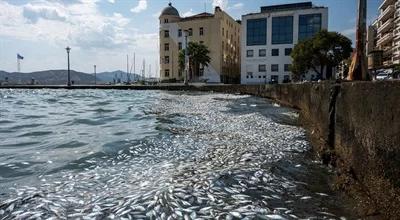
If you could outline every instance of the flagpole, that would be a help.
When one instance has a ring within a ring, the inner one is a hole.
[[[17,54],[17,72],[20,73],[21,69],[20,64],[20,60]]]

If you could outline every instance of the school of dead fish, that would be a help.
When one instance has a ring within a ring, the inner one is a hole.
[[[306,184],[273,173],[271,163],[290,157],[291,152],[303,152],[308,150],[308,144],[304,137],[304,131],[297,127],[279,124],[256,112],[247,114],[230,113],[228,106],[232,100],[246,97],[218,94],[197,96],[165,94],[148,114],[172,121],[158,124],[163,135],[148,138],[140,143],[133,143],[129,148],[120,150],[115,154],[98,158],[92,157],[84,162],[85,168],[81,170],[67,170],[54,174],[47,174],[38,177],[42,184],[35,186],[16,186],[11,194],[0,200],[0,220],[7,219],[229,219],[299,219],[303,218],[334,219],[346,219],[331,213],[323,207],[312,202],[314,198],[329,197],[323,193],[316,193],[312,195],[304,195],[297,191],[298,186]],[[298,203],[309,203],[309,210],[295,210]],[[275,107],[276,112],[281,108]]]

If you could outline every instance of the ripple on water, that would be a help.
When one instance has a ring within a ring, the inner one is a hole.
[[[62,149],[63,148],[77,148],[82,147],[88,145],[87,143],[76,141],[71,141],[66,143],[60,144],[55,146],[56,150],[58,148]]]
[[[17,125],[10,128],[11,129],[17,130],[21,129],[30,128],[34,128],[39,127],[45,125],[43,124],[31,123],[33,124],[29,124]]]
[[[31,142],[27,141],[29,142],[25,142],[9,143],[5,143],[7,144],[0,143],[0,148],[4,148],[13,149],[17,147],[21,147],[36,146],[42,142],[38,142],[32,141]]]
[[[89,125],[93,126],[97,125],[101,125],[105,124],[105,121],[101,120],[97,120],[85,119],[74,119],[72,123],[70,124],[73,125],[79,125],[77,124]]]
[[[35,131],[33,132],[28,132],[20,135],[17,137],[36,137],[45,136],[49,135],[53,133],[52,131]]]

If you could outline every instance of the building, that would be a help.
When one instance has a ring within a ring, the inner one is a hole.
[[[184,18],[180,17],[178,10],[170,4],[162,12],[159,18],[160,22],[160,77],[163,82],[182,82],[184,79],[184,71],[179,68],[178,59],[179,61],[179,51],[185,48],[185,38],[187,34],[188,42],[197,42],[206,45],[210,51],[211,63],[205,67],[200,67],[200,74],[194,75],[193,71],[189,71],[189,78],[191,82],[232,83],[240,83],[240,23],[236,21],[218,7],[215,8],[214,14],[208,13],[204,13]]]
[[[311,2],[279,5],[261,7],[261,12],[249,14],[242,16],[242,39],[241,43],[242,47],[241,76],[241,80],[242,84],[280,83],[291,80],[290,67],[292,62],[290,54],[295,45],[300,41],[311,37],[321,30],[328,28],[328,8],[324,7],[314,7]],[[317,76],[311,72],[304,77],[310,79]]]
[[[376,48],[383,51],[383,55],[382,57],[384,66],[389,67],[395,64],[400,64],[400,1],[396,0],[383,0],[379,8],[379,15],[377,19],[377,35]]]
[[[378,49],[377,46],[377,36],[379,24],[378,26],[378,20],[376,20],[368,27],[367,31],[366,52],[368,60],[368,69],[370,72],[374,72],[375,70],[383,67],[383,51]]]

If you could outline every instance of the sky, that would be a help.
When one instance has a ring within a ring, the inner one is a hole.
[[[140,69],[145,58],[147,69],[152,65],[152,76],[156,76],[155,71],[158,67],[158,55],[159,51],[158,36],[159,23],[158,18],[162,9],[168,5],[169,0],[0,0],[0,70],[12,72],[17,71],[16,53],[20,54],[25,57],[21,65],[21,72],[28,72],[53,69],[66,69],[67,64],[66,47],[71,46],[71,69],[89,73],[93,72],[93,65],[97,65],[97,72],[120,70],[126,70],[126,56],[129,55],[129,62],[133,64],[133,55],[136,54],[136,71]],[[260,11],[260,6],[301,2],[303,0],[171,0],[172,4],[177,8],[181,16],[188,16],[207,11],[212,13],[214,6],[219,6],[236,19],[241,19],[241,15]],[[313,0],[313,4],[319,6],[325,6],[329,8],[329,30],[339,32],[354,40],[355,36],[355,29],[357,0]],[[368,8],[368,23],[372,22],[378,15],[378,8],[383,0],[367,0]]]

